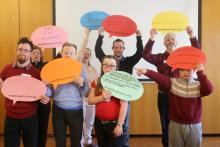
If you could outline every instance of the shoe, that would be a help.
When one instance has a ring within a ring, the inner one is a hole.
[[[84,147],[98,147],[98,145],[92,143],[90,144],[84,144]]]

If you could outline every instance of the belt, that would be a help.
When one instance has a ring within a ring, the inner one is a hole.
[[[117,124],[117,120],[100,120],[101,124]]]

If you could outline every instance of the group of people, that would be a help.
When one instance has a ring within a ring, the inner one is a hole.
[[[94,124],[97,141],[99,147],[129,147],[129,130],[130,102],[118,99],[111,95],[110,91],[104,89],[101,83],[101,79],[104,74],[113,71],[120,70],[131,74],[135,65],[142,57],[147,61],[157,67],[157,72],[144,68],[136,68],[137,75],[146,75],[151,79],[158,83],[158,108],[160,116],[162,131],[162,143],[164,147],[200,147],[202,138],[201,119],[201,97],[209,95],[213,89],[212,85],[203,72],[203,65],[198,63],[195,68],[198,77],[198,81],[193,80],[192,75],[195,70],[179,69],[174,71],[165,63],[170,54],[175,48],[177,43],[175,34],[171,33],[167,33],[164,38],[164,44],[166,48],[165,53],[152,54],[152,50],[157,30],[152,28],[150,31],[150,38],[144,47],[142,41],[140,30],[135,31],[137,40],[136,47],[137,49],[134,55],[127,57],[123,56],[125,45],[122,39],[116,39],[112,45],[113,55],[105,55],[102,47],[104,35],[104,31],[101,27],[98,31],[99,35],[95,45],[95,54],[101,64],[100,76],[90,62],[91,51],[87,46],[91,30],[85,29],[85,36],[82,45],[78,51],[77,46],[68,42],[64,44],[60,53],[60,58],[69,58],[79,60],[83,65],[82,74],[73,81],[69,83],[60,85],[55,89],[46,82],[47,86],[47,93],[41,97],[39,101],[31,102],[17,102],[14,106],[12,101],[8,99],[5,100],[6,115],[4,133],[4,143],[6,147],[19,147],[21,137],[25,147],[41,147],[46,146],[47,130],[50,111],[51,107],[50,98],[53,100],[52,109],[52,121],[55,140],[57,147],[66,147],[66,136],[67,128],[69,128],[71,144],[72,147],[94,147],[91,134]],[[15,75],[28,74],[40,80],[40,71],[45,64],[42,59],[42,50],[38,47],[34,47],[32,43],[26,38],[21,38],[18,43],[16,53],[16,59],[14,63],[5,66],[0,74],[0,86],[5,79]],[[185,29],[190,38],[192,46],[199,48],[199,44],[193,33],[193,29],[190,26]]]

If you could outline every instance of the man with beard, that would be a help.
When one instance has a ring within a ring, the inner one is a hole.
[[[37,109],[38,103],[37,101],[31,102],[26,102],[20,101],[16,102],[13,106],[13,101],[6,98],[5,101],[6,115],[5,122],[4,127],[5,125],[4,132],[4,146],[7,147],[19,147],[21,136],[24,146],[25,147],[37,147],[38,131],[38,124]],[[24,74],[29,75],[34,78],[39,79],[40,79],[40,74],[39,70],[32,65],[30,59],[31,53],[33,46],[32,42],[30,41],[26,38],[21,38],[18,42],[17,48],[16,51],[16,59],[14,63],[5,66],[1,72],[0,73],[0,88],[2,85],[3,81],[10,77]],[[41,96],[40,98],[40,102],[44,104],[46,104],[49,102],[49,98],[46,96]]]
[[[119,63],[119,70],[122,71],[132,74],[133,67],[136,65],[141,58],[142,56],[143,46],[141,36],[141,34],[139,30],[137,30],[136,33],[137,39],[136,48],[137,48],[136,52],[133,56],[125,57],[123,55],[125,48],[123,40],[119,39],[117,39],[114,41],[113,42],[112,50],[115,58],[118,59]],[[123,128],[123,135],[121,136],[117,139],[118,143],[117,144],[122,147],[129,147],[129,142],[128,144],[129,137],[129,133],[128,128],[129,130],[130,109],[130,103],[128,103],[128,107],[126,116],[125,121],[123,125],[121,124]],[[97,31],[99,31],[99,36],[96,42],[95,48],[95,52],[96,56],[99,60],[101,63],[103,56],[104,58],[105,54],[103,51],[102,47],[104,35],[103,36],[104,31],[103,28],[101,28]]]
[[[157,34],[157,30],[153,28],[153,29],[150,30],[150,38],[145,46],[145,47],[143,51],[143,58],[150,63],[156,66],[158,72],[169,77],[175,77],[175,78],[179,76],[179,72],[180,71],[176,70],[172,72],[172,68],[167,65],[166,61],[170,54],[176,47],[177,43],[176,39],[176,35],[173,33],[167,33],[164,37],[164,45],[166,49],[164,53],[152,54],[152,51],[153,45],[155,41],[155,37]],[[168,93],[166,93],[162,92],[159,88],[158,95],[158,108],[160,116],[161,125],[162,129],[162,143],[164,147],[168,147],[168,128],[169,124],[168,111],[169,107],[168,102]],[[194,47],[199,48],[199,44],[195,36],[194,36],[192,27],[188,26],[186,29],[186,31],[190,38],[191,45]]]

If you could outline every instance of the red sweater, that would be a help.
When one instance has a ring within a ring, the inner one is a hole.
[[[145,75],[149,77],[151,79],[158,83],[159,89],[169,93],[169,119],[182,124],[191,124],[201,122],[202,106],[202,101],[201,97],[209,95],[213,90],[212,84],[210,82],[202,71],[197,72],[198,80],[200,81],[194,81],[193,79],[189,82],[184,81],[179,78],[170,78],[166,76],[156,72],[150,70],[149,69]]]
[[[13,101],[6,98],[5,101],[6,115],[13,118],[26,118],[31,116],[35,114],[36,114],[37,106],[37,101],[33,102],[22,102],[20,101],[16,102],[13,106]],[[23,68],[14,67],[14,65],[13,64],[9,64],[4,67],[0,74],[0,77],[3,81],[8,78],[14,76],[24,74],[28,74],[37,79],[40,79],[40,74],[39,70],[32,65],[30,63],[27,67]]]
[[[101,120],[117,120],[119,116],[120,106],[120,100],[115,98],[115,97],[112,96],[110,101],[108,102],[101,102],[96,104],[96,117],[100,119]],[[94,80],[91,85],[91,87],[96,88],[96,84]]]

